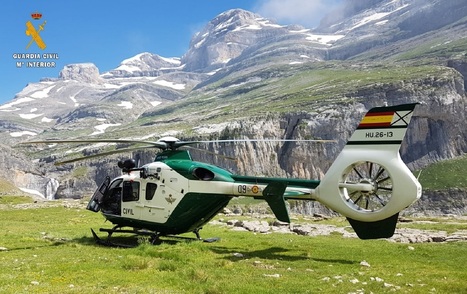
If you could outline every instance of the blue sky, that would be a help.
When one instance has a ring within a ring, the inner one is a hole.
[[[308,28],[316,27],[326,12],[344,0],[141,0],[137,1],[119,0],[59,0],[2,0],[2,15],[0,29],[1,40],[0,45],[0,105],[9,101],[30,82],[37,82],[44,77],[58,77],[59,72],[65,65],[73,63],[92,62],[98,67],[101,73],[115,68],[125,59],[142,52],[150,52],[166,57],[181,57],[188,48],[191,37],[213,18],[224,11],[235,8],[249,10],[276,21],[280,24],[300,24]],[[14,58],[14,54],[33,54],[58,53],[58,59],[40,59],[39,61],[55,62],[55,67],[43,68],[18,67],[16,62],[23,62],[27,60]],[[43,51],[33,42],[27,50],[26,47],[32,39],[24,33],[29,20],[37,31],[40,24],[46,23],[39,35],[47,47]],[[42,19],[34,20],[30,15],[34,12],[42,12]]]

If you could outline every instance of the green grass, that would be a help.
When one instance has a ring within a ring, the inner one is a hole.
[[[30,197],[24,196],[15,196],[3,195],[5,196],[0,196],[0,204],[8,205],[12,205],[29,203],[33,203],[33,201]]]
[[[87,166],[80,166],[74,169],[73,170],[71,177],[74,178],[84,177],[89,173],[88,168]]]
[[[221,237],[220,242],[208,243],[168,240],[157,246],[150,245],[143,239],[128,237],[120,238],[126,242],[139,240],[139,246],[131,249],[111,248],[99,246],[94,243],[89,228],[110,227],[109,223],[104,223],[102,216],[80,208],[51,207],[31,209],[2,209],[0,215],[1,231],[0,246],[7,249],[0,252],[0,293],[237,293],[355,293],[359,291],[366,293],[463,293],[467,288],[467,247],[465,243],[439,243],[410,244],[415,250],[409,250],[408,244],[391,243],[384,240],[364,241],[356,239],[344,239],[338,235],[315,237],[300,236],[292,234],[256,234],[249,232],[237,232],[223,226],[207,225],[200,233],[205,237]],[[370,267],[359,265],[364,260],[369,263]],[[243,257],[237,257],[235,253],[241,253]],[[439,230],[445,226],[440,222]]]
[[[424,62],[435,60],[451,58],[465,58],[466,56],[465,51],[467,47],[467,38],[461,38],[457,40],[452,41],[447,38],[442,37],[431,41],[433,42],[426,43],[413,49],[403,53],[397,56],[396,59],[398,62],[409,61],[413,61],[418,60],[420,65],[421,56]]]
[[[448,234],[452,234],[458,231],[463,230],[467,230],[467,222],[459,222],[454,219],[444,219],[442,223],[435,219],[436,220],[425,221],[421,221],[413,223],[412,222],[401,225],[405,228],[409,228],[426,230],[435,231],[444,231],[448,233]]]
[[[0,178],[0,196],[3,197],[5,196],[3,195],[23,195],[24,193],[18,188],[9,181],[6,179]],[[0,202],[1,204],[1,200]]]
[[[441,161],[437,163],[433,164],[422,170],[420,175],[419,180],[423,188],[429,190],[433,190],[451,188],[467,188],[467,155],[449,160]],[[420,171],[413,173],[418,175]]]

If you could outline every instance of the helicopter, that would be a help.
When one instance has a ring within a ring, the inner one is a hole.
[[[105,244],[110,244],[112,233],[131,233],[150,236],[151,243],[157,244],[162,236],[174,236],[193,231],[197,240],[210,241],[200,237],[199,230],[228,205],[231,199],[242,196],[265,200],[278,221],[291,223],[286,200],[318,201],[337,213],[345,216],[360,239],[390,238],[394,234],[399,213],[421,197],[422,187],[416,178],[401,159],[399,150],[417,103],[375,107],[367,112],[342,150],[325,174],[322,180],[287,178],[277,178],[237,175],[217,166],[193,160],[189,151],[179,147],[213,141],[182,141],[174,137],[164,137],[156,141],[113,139],[28,141],[20,144],[63,143],[142,143],[146,146],[126,148],[63,161],[58,164],[63,164],[105,155],[148,148],[160,148],[153,162],[137,167],[134,158],[117,162],[123,174],[113,179],[108,176],[92,195],[86,208],[93,212],[99,212],[114,225],[110,230],[101,227],[100,231],[109,233]],[[91,229],[94,239],[101,241],[95,232]],[[230,142],[233,140],[219,140],[214,142]]]

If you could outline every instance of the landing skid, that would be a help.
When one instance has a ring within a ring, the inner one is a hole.
[[[173,239],[179,239],[193,241],[200,241],[210,243],[220,240],[220,238],[212,238],[202,239],[199,234],[199,229],[192,232],[196,235],[196,238],[192,238],[188,237],[172,235],[161,235],[160,233],[146,230],[141,230],[135,229],[131,230],[127,229],[123,229],[119,226],[116,226],[111,229],[100,228],[99,231],[102,232],[107,232],[107,239],[101,239],[95,232],[91,227],[92,234],[97,244],[107,246],[113,247],[130,248],[136,247],[138,245],[133,245],[117,243],[111,241],[111,238],[114,233],[127,233],[134,234],[140,236],[149,236],[149,240],[150,244],[154,245],[158,245],[162,243],[161,237],[165,237]]]

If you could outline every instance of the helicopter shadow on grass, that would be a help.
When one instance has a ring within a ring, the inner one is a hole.
[[[151,244],[150,238],[146,236],[141,236],[133,234],[127,234],[123,235],[119,235],[113,236],[109,239],[105,236],[100,236],[98,240],[92,236],[85,236],[78,238],[73,239],[72,242],[83,245],[88,246],[108,247],[123,248],[134,248],[139,246],[143,244]],[[198,242],[200,241],[192,238],[187,238],[176,236],[162,236],[152,245],[156,247],[163,244],[174,245],[183,242],[191,242],[195,241]]]
[[[13,248],[9,247],[8,249],[0,251],[1,252],[7,252],[23,250],[33,250],[38,248],[55,247],[61,246],[65,244],[67,242],[63,241],[56,241],[48,244],[39,245],[35,245],[19,247],[15,247]]]
[[[83,237],[71,239],[67,238],[59,238],[47,236],[48,237],[42,237],[42,244],[30,245],[14,247],[10,247],[1,251],[6,252],[25,250],[34,250],[40,248],[48,248],[64,246],[68,246],[73,244],[90,245],[96,245],[95,240],[91,237],[83,236]]]
[[[235,249],[212,245],[216,243],[206,243],[207,248],[216,254],[224,256],[223,258],[232,261],[238,261],[247,258],[259,258],[267,260],[290,261],[297,261],[306,259],[312,261],[325,263],[348,264],[357,264],[359,261],[331,258],[318,258],[299,255],[293,255],[293,249],[285,248],[276,246],[263,249],[253,250],[249,250],[246,248],[237,248]],[[73,242],[88,246],[127,248],[134,248],[144,244],[149,244],[148,238],[140,236],[128,234],[129,235],[112,236],[108,241],[106,236],[101,239],[101,242],[96,242],[95,238],[91,236],[84,236],[80,238],[73,239]],[[175,245],[184,242],[188,243],[195,242],[202,242],[202,240],[180,236],[164,236],[159,239],[157,243],[152,245],[156,248],[160,245],[164,244],[171,245]]]
[[[359,262],[355,261],[342,259],[324,258],[317,258],[309,257],[301,255],[292,255],[287,253],[293,251],[293,249],[289,249],[276,246],[258,250],[251,250],[245,251],[245,248],[238,248],[238,250],[229,249],[220,247],[211,247],[210,249],[214,252],[218,254],[225,255],[225,259],[232,261],[236,261],[241,260],[247,258],[259,258],[269,260],[292,261],[297,261],[306,259],[312,261],[329,263],[350,264],[355,264]]]

